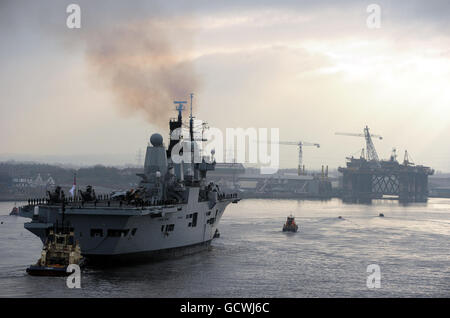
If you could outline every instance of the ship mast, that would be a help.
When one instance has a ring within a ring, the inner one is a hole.
[[[190,134],[191,142],[195,141],[194,140],[193,131],[193,114],[192,107],[193,95],[195,94],[191,93],[190,96]]]

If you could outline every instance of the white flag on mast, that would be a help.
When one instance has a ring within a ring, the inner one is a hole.
[[[76,173],[74,176],[74,182],[72,187],[69,191],[72,197],[74,197],[76,188]]]

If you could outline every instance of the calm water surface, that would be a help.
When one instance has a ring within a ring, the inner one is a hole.
[[[26,274],[25,268],[39,258],[42,245],[39,239],[24,229],[22,224],[30,220],[8,215],[15,202],[0,202],[0,266],[0,297],[215,297],[431,297],[450,297],[450,199],[430,199],[427,204],[400,205],[395,201],[378,201],[371,205],[346,205],[336,199],[329,201],[263,200],[243,200],[228,207],[219,226],[221,237],[213,242],[210,250],[181,258],[142,265],[134,265],[106,270],[88,269],[82,273],[81,289],[67,289],[64,278],[44,277],[32,277]],[[368,289],[366,285],[368,275],[366,271],[368,264],[379,264],[381,271],[381,289]],[[286,216],[292,212],[301,228],[298,233],[283,233],[281,229]],[[377,217],[382,212],[386,217]]]

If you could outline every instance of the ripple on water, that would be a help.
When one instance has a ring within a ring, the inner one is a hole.
[[[70,290],[66,287],[64,278],[32,277],[25,274],[25,268],[38,258],[42,244],[35,236],[23,229],[23,224],[27,219],[7,216],[14,203],[0,203],[0,218],[4,223],[0,228],[0,296],[79,297],[411,297],[450,297],[450,272],[449,265],[450,245],[448,241],[450,234],[450,200],[432,198],[427,205],[412,205],[406,207],[382,201],[370,205],[346,205],[337,200],[325,201],[263,200],[244,200],[228,207],[219,225],[221,237],[213,242],[210,250],[185,257],[153,263],[106,269],[86,268],[82,273],[82,290]],[[369,291],[366,286],[368,264],[380,264],[382,279],[382,289]],[[289,213],[295,214],[299,229],[298,233],[284,233],[280,230]],[[384,213],[384,218],[377,217],[379,213]]]

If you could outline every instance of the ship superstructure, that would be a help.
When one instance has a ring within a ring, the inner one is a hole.
[[[182,117],[185,102],[177,102],[178,118],[169,121],[170,137],[166,150],[161,134],[153,134],[147,147],[143,173],[138,175],[141,179],[138,188],[130,190],[118,195],[97,195],[91,192],[82,192],[74,197],[66,198],[62,192],[51,194],[44,200],[32,200],[27,208],[34,211],[33,220],[23,226],[45,242],[54,224],[62,222],[73,231],[75,239],[79,242],[82,255],[91,261],[113,258],[143,258],[184,254],[194,251],[209,245],[216,233],[218,224],[228,204],[237,203],[240,199],[236,193],[224,193],[215,183],[206,181],[206,172],[215,168],[214,155],[204,156],[199,153],[194,132],[194,118],[191,111],[187,134]]]

